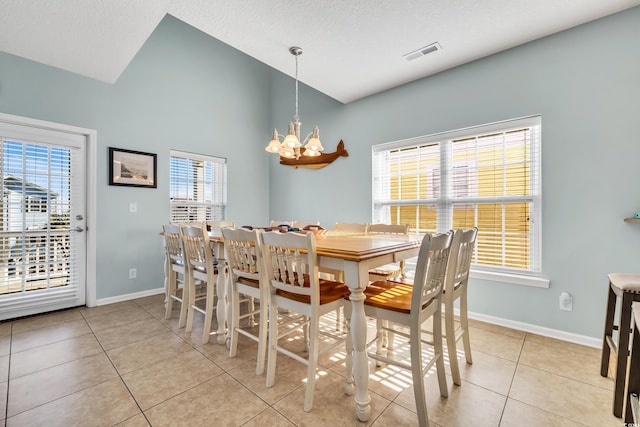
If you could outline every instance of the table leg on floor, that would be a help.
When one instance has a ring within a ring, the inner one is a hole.
[[[353,372],[355,384],[355,391],[356,413],[359,420],[365,423],[369,418],[371,409],[370,406],[371,399],[368,393],[368,384],[369,374],[368,357],[366,351],[366,336],[367,324],[364,309],[364,304],[365,297],[362,289],[351,289],[350,299],[352,306],[350,330],[353,346]]]
[[[225,344],[227,331],[226,329],[227,321],[227,302],[226,297],[227,283],[225,271],[226,265],[225,261],[222,259],[218,259],[218,272],[216,288],[218,299],[216,307],[216,314],[218,327],[217,328],[217,344]]]

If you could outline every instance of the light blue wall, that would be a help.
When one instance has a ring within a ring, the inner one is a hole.
[[[326,150],[332,152],[338,139],[343,138],[350,155],[321,170],[294,170],[271,161],[271,213],[273,217],[320,221],[329,226],[336,221],[371,221],[371,145],[535,114],[542,114],[543,243],[542,248],[543,276],[551,280],[551,288],[543,289],[477,280],[472,281],[470,289],[470,311],[593,337],[602,335],[608,272],[640,272],[640,226],[623,222],[623,218],[640,210],[640,141],[637,124],[640,117],[640,6],[632,9],[341,107],[328,99],[317,100],[318,95],[308,88],[301,92],[301,115],[305,130],[318,123]],[[275,125],[284,128],[292,111],[287,90],[293,83],[274,77],[273,89]],[[558,297],[563,290],[574,295],[573,312],[559,312]]]
[[[268,217],[269,202],[268,187],[269,164],[262,147],[263,136],[268,128],[269,74],[268,67],[168,15],[160,24],[115,84],[110,85],[9,55],[0,53],[0,112],[95,129],[98,135],[97,212],[97,228],[97,295],[99,299],[163,287],[161,227],[169,218],[169,151],[173,149],[228,158],[228,217],[243,224],[261,222]],[[108,150],[110,146],[158,154],[158,189],[152,189],[108,186]],[[128,280],[128,268],[137,267],[138,277],[134,280]],[[138,214],[129,214],[130,201],[137,202]]]

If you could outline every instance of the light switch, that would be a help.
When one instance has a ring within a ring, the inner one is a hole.
[[[137,203],[135,202],[130,202],[129,207],[129,212],[132,213],[136,213],[137,211]]]

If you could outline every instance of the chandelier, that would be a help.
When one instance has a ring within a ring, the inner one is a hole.
[[[306,136],[302,142],[300,139],[300,118],[298,114],[298,58],[303,52],[302,48],[293,46],[288,51],[295,56],[296,63],[295,80],[295,114],[292,122],[290,122],[287,135],[281,135],[276,128],[274,129],[272,138],[265,150],[271,153],[276,153],[285,158],[292,158],[299,159],[301,155],[308,156],[320,156],[320,152],[324,150],[319,138],[319,128],[316,126],[313,131]],[[279,139],[282,138],[282,143]]]

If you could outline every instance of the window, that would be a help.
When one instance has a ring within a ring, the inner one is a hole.
[[[34,213],[47,212],[47,200],[39,197],[28,196],[25,200],[25,208],[27,213]]]
[[[170,208],[171,222],[201,222],[207,220],[224,220],[226,213],[226,159],[181,152],[172,150],[170,154]]]
[[[409,224],[411,229],[419,233],[443,232],[453,228],[478,227],[478,238],[473,262],[475,270],[500,273],[537,275],[541,272],[540,249],[541,188],[540,183],[540,148],[541,118],[537,116],[373,146],[373,222]]]

